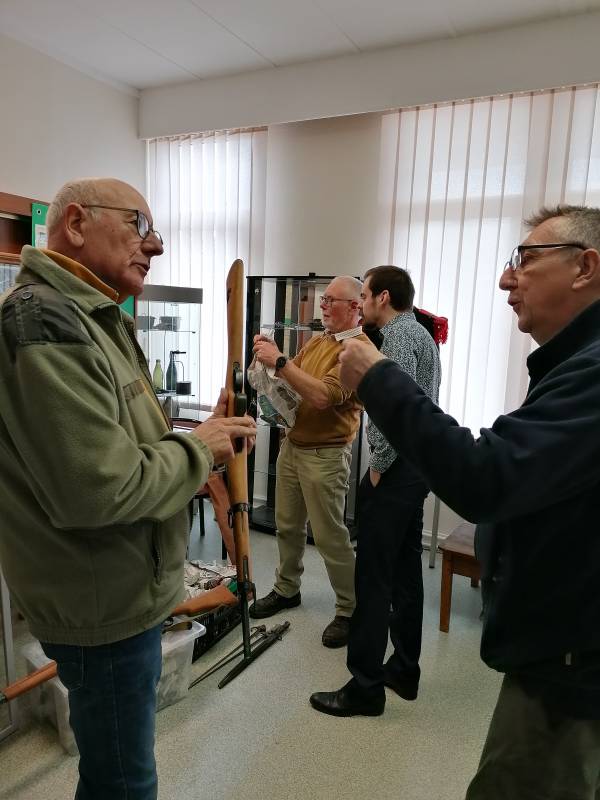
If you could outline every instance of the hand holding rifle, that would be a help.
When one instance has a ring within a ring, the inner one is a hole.
[[[256,428],[256,423],[250,416],[238,417],[226,417],[227,409],[227,390],[222,389],[219,398],[212,415],[204,422],[193,429],[192,434],[205,443],[212,452],[215,464],[221,464],[232,460],[235,454],[234,441],[241,438],[247,438],[250,447],[255,440]]]

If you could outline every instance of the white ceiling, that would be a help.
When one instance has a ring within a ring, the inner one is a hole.
[[[9,36],[86,73],[126,89],[141,89],[179,82],[247,72],[428,40],[452,38],[460,35],[598,10],[600,0],[401,0],[0,0],[0,33]]]

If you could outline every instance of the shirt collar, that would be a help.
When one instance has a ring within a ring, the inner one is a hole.
[[[92,272],[80,263],[58,252],[47,249],[41,249],[41,252],[67,271],[97,290],[115,302],[118,302],[119,295],[116,291],[101,280]]]
[[[350,338],[353,338],[363,333],[361,325],[353,328],[333,334],[337,342]]]
[[[399,323],[411,318],[415,319],[414,311],[410,310],[401,311],[385,323],[380,330],[383,333],[389,331]]]

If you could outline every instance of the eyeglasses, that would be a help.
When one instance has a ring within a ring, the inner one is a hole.
[[[355,302],[353,299],[337,298],[327,295],[323,295],[320,301],[320,305],[325,306],[329,306],[336,302],[348,302],[350,303]]]
[[[512,251],[510,259],[506,263],[504,269],[510,269],[514,272],[523,265],[523,255],[524,251],[535,250],[565,248],[575,248],[583,250],[588,249],[587,246],[579,242],[570,242],[566,243],[558,243],[531,245],[519,245]]]
[[[143,241],[151,234],[154,234],[162,246],[163,242],[162,237],[158,231],[151,227],[148,219],[144,213],[137,209],[133,209],[96,204],[82,204],[83,207],[88,208],[96,208],[126,212],[136,215],[135,223],[132,219],[128,222],[137,226],[138,234]]]

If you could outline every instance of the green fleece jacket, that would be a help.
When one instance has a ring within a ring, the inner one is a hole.
[[[152,389],[147,362],[135,338],[133,322],[114,301],[56,263],[40,250],[25,246],[16,286],[0,297],[0,563],[10,589],[33,634],[45,642],[90,646],[122,640],[160,623],[183,597],[183,568],[189,524],[188,501],[206,480],[212,467],[212,452],[194,435],[173,432]]]

